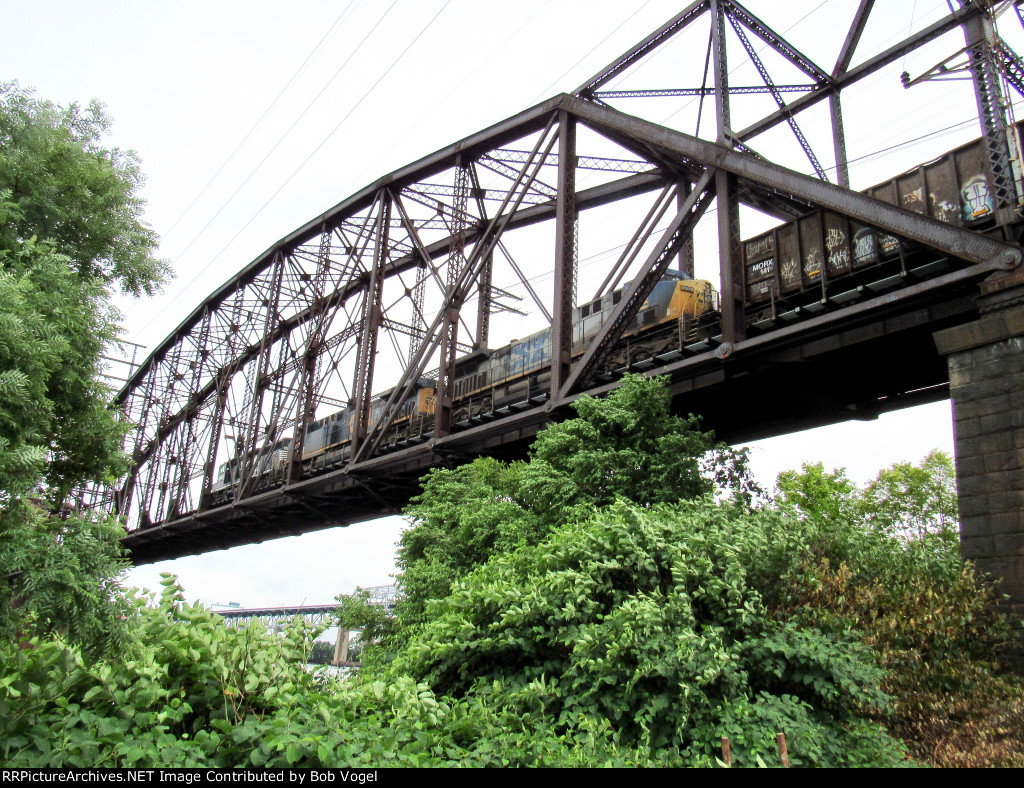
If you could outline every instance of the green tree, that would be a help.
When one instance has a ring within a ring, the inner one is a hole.
[[[927,533],[943,534],[954,539],[958,531],[958,513],[955,470],[952,459],[945,453],[934,449],[916,466],[909,463],[898,463],[880,472],[864,491],[861,506],[862,512],[871,525],[884,531],[908,538],[921,538]]]
[[[826,629],[776,618],[772,605],[816,537],[816,524],[769,510],[746,510],[704,499],[645,507],[621,500],[556,529],[542,542],[493,559],[458,583],[449,598],[429,604],[427,619],[391,669],[430,686],[436,694],[463,700],[476,699],[551,723],[569,739],[583,722],[611,725],[622,744],[671,765],[713,765],[722,735],[730,736],[736,763],[746,765],[773,758],[775,732],[785,730],[794,759],[804,765],[894,764],[903,760],[902,748],[869,718],[889,702],[879,685],[882,676],[869,649],[844,627]]]
[[[779,473],[776,484],[776,500],[783,505],[793,507],[805,516],[831,520],[853,516],[861,493],[855,484],[846,476],[845,469],[834,469],[830,472],[825,471],[823,464],[819,463],[803,463],[799,472],[792,470]]]
[[[166,264],[155,257],[159,238],[141,220],[145,202],[137,194],[144,181],[136,153],[104,146],[103,141],[112,123],[96,99],[85,107],[75,104],[63,108],[35,97],[15,83],[0,83],[0,191],[6,191],[17,210],[0,227],[0,249],[14,249],[33,237],[47,240],[57,252],[66,256],[81,280],[97,281],[135,295],[153,294],[170,272]]]
[[[0,637],[0,760],[11,766],[443,766],[714,765],[722,735],[730,737],[735,764],[773,764],[775,733],[784,731],[796,765],[895,765],[908,763],[907,754],[941,765],[1024,765],[1024,684],[997,673],[995,653],[1003,627],[991,604],[993,591],[962,565],[955,544],[932,532],[910,539],[866,524],[857,506],[829,506],[826,491],[850,493],[840,474],[811,468],[810,479],[831,478],[836,484],[792,482],[817,503],[747,506],[741,494],[661,503],[618,496],[606,505],[566,500],[556,524],[523,532],[523,524],[551,522],[548,497],[521,497],[525,465],[481,464],[437,491],[438,527],[459,513],[459,500],[441,494],[472,494],[476,521],[494,537],[470,546],[479,559],[475,567],[451,566],[448,596],[426,601],[419,624],[407,628],[393,658],[340,681],[298,664],[317,636],[298,623],[282,638],[258,625],[237,629],[200,607],[187,605],[171,577],[155,606],[143,606],[137,613],[136,647],[91,661],[61,638],[34,638],[27,649]],[[346,598],[338,617],[347,622],[369,610],[366,599]],[[365,633],[379,639],[393,622],[379,605]],[[504,528],[497,512],[530,519]]]
[[[0,568],[0,631],[10,636],[31,629],[62,633],[95,650],[112,639],[95,635],[102,630],[119,631],[125,605],[109,604],[118,587],[110,581],[124,566],[115,526],[68,516],[63,502],[77,485],[114,479],[127,468],[120,446],[123,429],[108,405],[109,392],[97,381],[102,346],[117,336],[116,315],[109,302],[114,288],[135,294],[154,292],[166,274],[166,265],[155,258],[156,236],[141,222],[140,173],[135,155],[102,145],[110,123],[98,103],[62,108],[38,99],[15,84],[0,84]]]
[[[307,658],[308,664],[321,665],[327,665],[332,662],[334,653],[334,645],[326,641],[318,641],[314,642]]]
[[[841,470],[828,474],[819,463],[779,475],[778,500],[785,506],[795,507],[807,521],[820,523],[822,536],[813,552],[807,553],[801,579],[778,604],[786,617],[818,626],[856,626],[886,672],[882,687],[894,697],[887,725],[923,760],[946,766],[1024,763],[1024,685],[999,671],[998,658],[1010,634],[991,585],[975,577],[970,563],[963,563],[958,539],[955,476],[951,458],[935,450],[917,464],[899,463],[881,471],[863,490],[849,481]]]
[[[339,595],[336,599],[340,604],[334,615],[334,621],[340,627],[351,631],[360,630],[358,643],[350,642],[349,653],[349,661],[355,661],[362,656],[363,648],[366,644],[378,645],[395,637],[395,619],[383,605],[370,603],[369,592],[363,591],[353,595]]]

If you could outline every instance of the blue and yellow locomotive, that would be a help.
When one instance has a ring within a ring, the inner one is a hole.
[[[496,418],[545,400],[550,387],[551,341],[549,328],[495,349],[481,349],[457,360],[453,417],[457,429],[478,421]],[[709,281],[686,279],[676,271],[669,271],[655,287],[616,347],[609,362],[609,369],[652,366],[659,355],[679,353],[686,345],[698,341],[701,331],[713,322],[719,310],[719,296]],[[305,474],[314,475],[342,466],[350,459],[354,412],[350,407],[305,425],[301,460]],[[436,381],[420,377],[411,395],[401,404],[381,443],[381,450],[388,451],[428,440],[433,435]],[[573,310],[572,357],[579,358],[622,298],[625,288],[620,288]],[[280,484],[291,457],[292,441],[286,438],[260,453],[254,473],[258,477],[253,491]],[[234,486],[238,481],[238,458],[221,465],[211,491],[216,504],[232,499]],[[369,427],[377,424],[393,389],[379,394],[370,402]]]

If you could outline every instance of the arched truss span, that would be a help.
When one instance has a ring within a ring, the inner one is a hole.
[[[120,485],[99,492],[100,504],[126,518],[135,560],[149,560],[355,521],[398,511],[426,467],[517,446],[582,393],[605,391],[622,368],[665,372],[678,393],[772,370],[786,354],[919,310],[939,310],[940,292],[962,300],[965,286],[1020,263],[1019,247],[1008,243],[1021,196],[1008,162],[1008,126],[999,109],[1000,74],[1024,73],[1014,52],[993,32],[991,4],[966,4],[945,18],[850,67],[874,3],[857,4],[830,68],[821,67],[736,1],[699,0],[587,82],[378,180],[274,245],[200,304],[133,375],[116,399],[136,427],[127,440],[134,467]],[[994,230],[984,233],[920,207],[850,191],[840,91],[959,27],[965,31],[983,133],[983,174],[993,191]],[[754,304],[740,228],[741,207],[780,224],[813,214],[866,229],[912,253],[921,274],[882,288],[864,280],[842,293],[822,278],[819,292]],[[674,269],[683,278],[712,279],[722,303],[702,316],[700,326],[656,358],[622,348],[655,286]],[[526,376],[526,395],[512,407],[478,408],[458,386],[467,369],[517,337],[544,330],[544,372]],[[658,48],[698,23],[708,32],[705,79],[699,87],[615,90],[605,88]],[[707,97],[716,132],[707,140],[613,108],[612,101]],[[812,175],[800,174],[755,151],[758,134],[788,124]],[[309,425],[332,418],[345,422],[346,451],[332,460],[306,460]],[[800,112],[828,100],[832,149],[815,150],[800,127]],[[778,105],[741,129],[733,128],[733,101],[758,92]],[[729,85],[730,52],[752,63],[760,85]],[[717,261],[695,259],[694,234],[709,224],[717,238]],[[579,325],[592,301],[605,295],[601,325],[581,341]],[[933,382],[925,375],[892,383],[892,401]],[[765,48],[799,74],[799,81],[775,81]],[[608,259],[600,273],[580,267],[584,246]],[[407,403],[421,395],[414,412],[430,417],[416,432]],[[738,414],[735,423],[755,432],[755,418]],[[839,186],[827,182],[825,161],[833,162]],[[881,401],[878,391],[864,389],[859,395]]]

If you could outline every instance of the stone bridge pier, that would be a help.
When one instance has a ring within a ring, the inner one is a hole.
[[[1009,611],[1015,621],[1017,637],[1015,660],[1017,670],[1024,670],[1024,271],[1018,270],[1010,274],[999,274],[981,284],[978,320],[934,333],[937,349],[947,359],[954,419],[954,432],[961,529],[961,547],[964,558],[974,562],[978,570],[1001,580],[1001,591],[1009,596]]]

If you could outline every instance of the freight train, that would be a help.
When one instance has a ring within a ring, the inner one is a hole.
[[[549,328],[496,349],[481,349],[457,359],[453,419],[457,429],[544,401],[550,388],[551,341]],[[615,349],[609,363],[614,367],[653,367],[656,358],[678,358],[685,347],[701,341],[716,323],[720,304],[717,293],[709,281],[685,279],[679,272],[669,271],[655,286]],[[301,460],[305,474],[312,475],[342,466],[350,458],[354,411],[350,407],[304,425]],[[388,426],[380,446],[386,451],[423,442],[433,436],[436,380],[421,377]],[[580,357],[624,294],[625,286],[573,310],[572,357]],[[281,484],[292,456],[292,440],[287,438],[262,449],[255,458],[252,477],[256,479],[254,492]],[[240,475],[237,457],[220,465],[211,490],[214,504],[230,500]],[[392,389],[377,395],[370,403],[369,426],[373,427],[381,418]]]
[[[957,262],[933,256],[913,244],[826,210],[817,210],[743,242],[744,292],[747,330],[754,333],[939,274]],[[610,357],[606,371],[611,376],[623,369],[646,369],[708,348],[719,337],[719,296],[709,281],[688,279],[671,270],[656,286]],[[548,329],[496,349],[481,349],[457,360],[453,420],[456,430],[540,403],[549,395],[551,343]],[[993,227],[994,208],[980,139],[864,192],[872,197],[943,221],[983,232]],[[301,460],[305,474],[312,475],[346,464],[351,452],[352,409],[345,409],[306,425]],[[436,380],[421,378],[390,424],[380,445],[385,452],[428,440],[433,434]],[[624,287],[574,309],[572,357],[580,357],[624,292]],[[284,439],[260,451],[255,466],[256,490],[281,484],[291,457],[291,439]],[[222,464],[212,488],[215,503],[230,500],[238,477],[238,459]],[[379,421],[391,391],[383,392],[370,403],[370,427]]]

